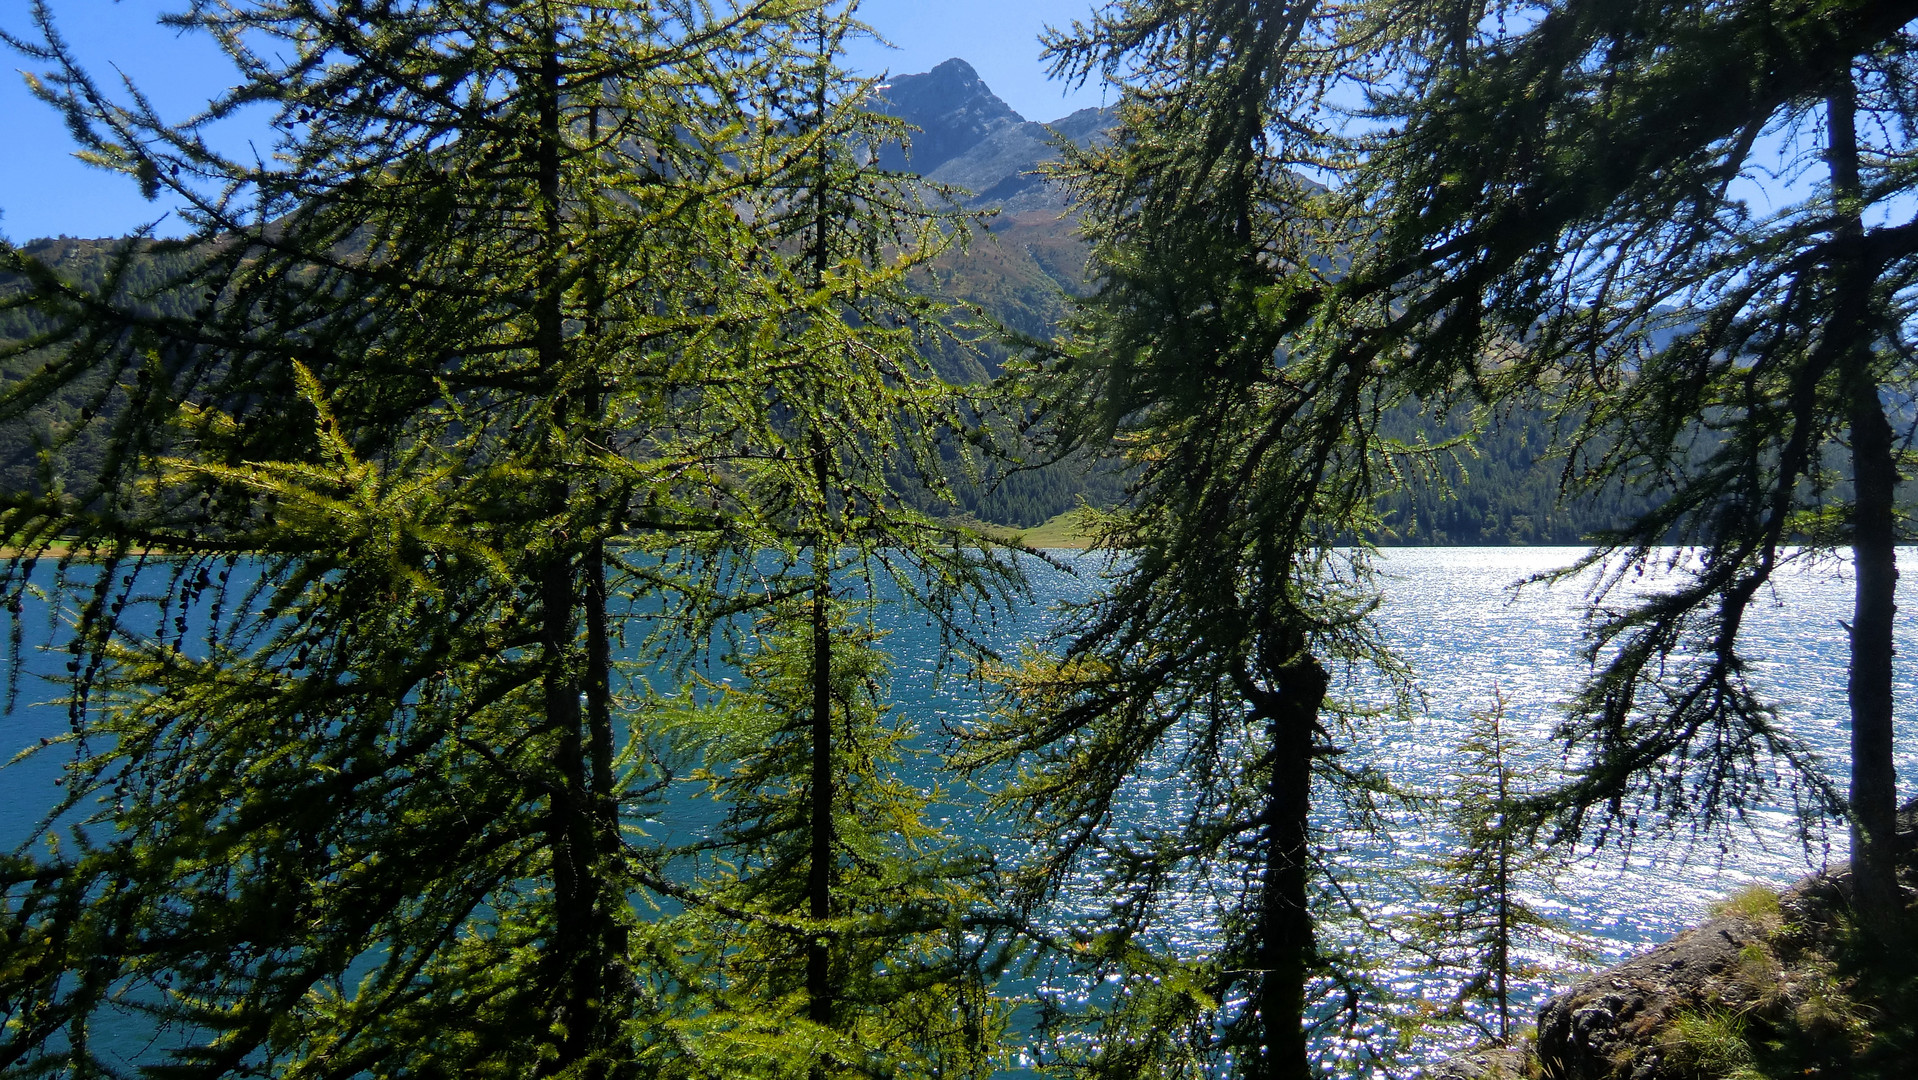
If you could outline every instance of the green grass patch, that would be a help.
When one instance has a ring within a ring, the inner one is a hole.
[[[1747,1037],[1744,1017],[1717,1008],[1676,1016],[1666,1028],[1660,1040],[1665,1059],[1680,1075],[1705,1080],[1767,1080],[1766,1074],[1759,1070],[1756,1056]]]
[[[1778,892],[1761,885],[1752,885],[1725,899],[1712,904],[1708,910],[1713,917],[1737,917],[1752,923],[1769,932],[1775,932],[1784,921]]]
[[[1039,525],[1024,529],[1002,526],[993,527],[993,531],[1006,541],[1041,549],[1063,549],[1082,550],[1090,546],[1091,539],[1086,528],[1089,523],[1086,513],[1079,508],[1059,514]]]

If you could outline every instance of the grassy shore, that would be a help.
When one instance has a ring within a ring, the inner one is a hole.
[[[1084,550],[1091,546],[1091,540],[1082,529],[1083,518],[1080,511],[1075,510],[1062,513],[1039,525],[1024,528],[972,521],[972,525],[996,540],[1010,544],[1020,544],[1031,548],[1061,550]]]

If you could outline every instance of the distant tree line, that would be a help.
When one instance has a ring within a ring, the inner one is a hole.
[[[1459,443],[1434,475],[1417,478],[1381,499],[1377,542],[1388,545],[1579,545],[1641,511],[1646,497],[1615,486],[1599,492],[1568,488],[1550,424],[1537,409],[1507,410],[1481,431],[1464,416],[1436,417],[1408,404],[1386,420],[1383,433],[1406,442]],[[987,460],[976,479],[956,473],[950,502],[932,505],[995,525],[1034,526],[1084,504],[1104,509],[1121,503],[1126,485],[1121,474],[1083,455],[1056,462],[999,457]],[[114,271],[114,259],[125,258],[115,278],[121,297],[159,315],[178,318],[190,313],[195,300],[173,289],[164,267],[191,257],[179,249],[142,245],[122,252],[112,240],[47,240],[26,245],[22,250],[83,287],[99,289]],[[89,404],[97,383],[76,382],[0,431],[0,478],[10,490],[30,490],[46,481],[38,474],[42,448],[52,445],[57,432],[75,430],[80,444],[56,456],[62,469],[84,477],[99,468],[100,429],[75,424],[81,410],[117,408],[113,396]],[[1048,333],[1064,315],[1068,295],[1056,283],[1032,284],[1030,290],[1054,289],[1038,299],[1009,298],[990,288],[990,264],[977,265],[983,242],[970,251],[945,253],[941,260],[962,270],[927,282],[946,294],[959,288],[990,317],[1028,335]],[[977,337],[982,327],[973,316],[971,338],[932,334],[921,340],[941,376],[957,383],[982,383],[996,376],[1008,351],[1002,343]],[[23,341],[51,327],[46,317],[22,307],[0,314],[0,340]],[[17,380],[38,360],[16,357],[0,378]]]

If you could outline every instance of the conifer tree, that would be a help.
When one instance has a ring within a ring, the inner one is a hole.
[[[677,927],[645,919],[643,897],[712,904],[623,823],[672,779],[618,696],[615,651],[686,654],[718,620],[781,598],[735,596],[767,542],[806,546],[785,436],[824,423],[849,459],[896,462],[887,432],[929,430],[934,390],[889,382],[908,330],[851,332],[838,305],[897,281],[913,252],[870,273],[795,277],[783,263],[776,191],[804,189],[811,153],[845,121],[796,132],[754,97],[780,80],[812,4],[767,1],[719,14],[698,3],[201,1],[175,22],[216,36],[244,77],[207,116],[263,104],[283,139],[273,159],[238,159],[91,82],[40,5],[41,42],[17,42],[51,71],[40,84],[98,161],[187,201],[195,235],[172,248],[188,258],[151,295],[196,298],[185,316],[131,292],[120,269],[89,289],[8,248],[8,265],[55,328],[30,343],[52,358],[0,402],[13,417],[82,374],[109,388],[79,422],[110,427],[106,468],[86,487],[9,493],[0,525],[19,547],[4,583],[13,605],[43,585],[74,605],[67,812],[94,822],[77,832],[58,821],[8,861],[1,1062],[88,1072],[105,1066],[89,1036],[116,1007],[150,1014],[180,1034],[165,1064],[181,1073],[627,1075],[701,1057],[685,1026],[722,1008],[709,979],[675,961]],[[976,584],[950,533],[913,518],[898,580],[935,609]],[[802,390],[781,383],[786,331],[812,326]],[[941,233],[858,234],[875,251]],[[846,502],[868,518],[891,497],[879,486]],[[55,536],[67,543],[51,584],[43,568]]]
[[[1898,209],[1909,190],[1909,5],[1832,2],[1664,4],[1562,3],[1164,4],[1117,3],[1061,43],[1079,73],[1105,71],[1133,80],[1139,110],[1108,159],[1115,193],[1092,218],[1153,241],[1136,264],[1102,263],[1110,297],[1132,279],[1145,333],[1101,332],[1102,354],[1057,358],[1067,407],[1135,440],[1154,423],[1203,414],[1192,435],[1238,430],[1193,403],[1225,400],[1211,380],[1316,358],[1352,377],[1345,384],[1287,380],[1271,416],[1310,417],[1340,397],[1332,385],[1416,394],[1428,404],[1548,401],[1569,437],[1568,487],[1622,485],[1650,494],[1656,506],[1613,533],[1579,570],[1606,568],[1591,647],[1595,670],[1561,735],[1587,757],[1571,784],[1531,806],[1570,836],[1634,820],[1628,807],[1651,804],[1675,819],[1714,828],[1769,791],[1777,761],[1806,805],[1842,810],[1853,824],[1862,913],[1889,938],[1901,903],[1889,853],[1895,790],[1890,737],[1893,494],[1900,464],[1886,414],[1904,381],[1914,235]],[[1739,629],[1779,566],[1849,543],[1857,570],[1852,646],[1853,776],[1849,796],[1825,780],[1750,683]],[[1234,288],[1185,289],[1232,260],[1219,248],[1183,263],[1164,259],[1196,236],[1300,205],[1280,178],[1307,169],[1333,187],[1291,216],[1296,228],[1325,227],[1332,240],[1314,257],[1270,240],[1244,247]],[[1808,151],[1787,158],[1799,181],[1768,214],[1746,195],[1768,166],[1755,149],[1781,137]],[[1660,544],[1696,544],[1699,559],[1669,564],[1671,587],[1613,605],[1610,591],[1661,565]],[[1138,440],[1143,467],[1170,474],[1179,457]],[[1172,168],[1175,130],[1210,171]],[[1214,472],[1232,492],[1256,491],[1256,469]],[[1263,451],[1277,424],[1226,441]],[[1209,566],[1204,582],[1239,584],[1245,575]],[[1135,359],[1156,354],[1190,358],[1160,370]],[[1309,406],[1287,406],[1284,391],[1310,387]],[[1194,547],[1179,563],[1207,568],[1208,551]],[[1184,230],[1151,228],[1156,213]],[[1194,519],[1231,520],[1207,506]]]
[[[1313,983],[1328,974],[1330,957],[1316,945],[1312,900],[1323,872],[1311,826],[1315,792],[1344,779],[1327,664],[1386,662],[1367,628],[1371,600],[1366,551],[1349,538],[1373,534],[1372,505],[1407,457],[1378,431],[1397,390],[1377,376],[1378,356],[1338,349],[1312,308],[1364,231],[1347,223],[1341,201],[1289,168],[1336,161],[1340,147],[1310,108],[1312,84],[1367,48],[1316,5],[1252,0],[1191,4],[1128,0],[1051,42],[1060,72],[1120,81],[1119,125],[1111,144],[1068,153],[1063,169],[1091,244],[1094,293],[1079,306],[1062,341],[1032,360],[1027,383],[1060,450],[1082,447],[1119,460],[1136,478],[1120,511],[1101,520],[1098,542],[1123,555],[1101,595],[1081,609],[1058,651],[1008,675],[1015,705],[1001,725],[978,736],[976,763],[1022,760],[1026,769],[1005,796],[1055,839],[1028,882],[1033,898],[1055,891],[1081,859],[1103,863],[1114,906],[1089,954],[1117,960],[1148,940],[1171,891],[1220,896],[1219,944],[1184,999],[1183,1040],[1163,1041],[1155,1067],[1174,1073],[1195,1057],[1246,1078],[1303,1078],[1312,1074]],[[1190,784],[1178,828],[1136,835],[1119,799],[1127,783],[1165,767]],[[1125,1076],[1148,1065],[1119,1038],[1094,1063]],[[1171,1007],[1162,993],[1143,995],[1153,1010]]]
[[[753,216],[768,231],[767,272],[808,299],[741,354],[739,400],[778,402],[734,431],[753,454],[730,465],[750,499],[750,532],[726,541],[745,587],[724,608],[755,620],[735,652],[747,685],[727,691],[688,721],[707,733],[705,777],[727,812],[721,832],[709,845],[730,870],[704,882],[719,904],[692,919],[727,987],[726,1068],[775,1075],[986,1075],[994,1065],[1001,1014],[987,989],[1000,943],[978,919],[990,883],[987,857],[924,823],[936,792],[904,765],[926,733],[885,699],[890,665],[874,620],[888,606],[934,618],[955,647],[969,646],[971,627],[953,616],[1011,584],[1015,575],[964,531],[939,523],[914,507],[948,501],[941,444],[963,424],[962,401],[930,370],[918,339],[940,331],[937,308],[909,294],[906,275],[959,238],[964,219],[927,203],[940,194],[913,177],[879,171],[873,149],[906,133],[897,120],[833,107],[835,101],[865,99],[872,84],[849,78],[837,65],[846,35],[864,31],[848,12],[816,12],[766,86],[758,112],[794,134],[793,168],[757,194]]]
[[[1540,786],[1521,779],[1527,772],[1516,756],[1520,747],[1507,728],[1504,695],[1496,691],[1492,708],[1471,714],[1471,729],[1457,749],[1461,759],[1455,784],[1444,796],[1449,804],[1443,821],[1456,835],[1456,844],[1432,862],[1437,887],[1425,897],[1430,908],[1419,917],[1419,938],[1432,944],[1437,961],[1461,977],[1454,1008],[1481,1001],[1493,1010],[1489,1024],[1466,1011],[1461,1014],[1500,1046],[1512,1041],[1512,978],[1535,977],[1539,972],[1514,952],[1527,948],[1569,951],[1577,959],[1587,955],[1569,929],[1525,900],[1525,892],[1546,885],[1559,853],[1528,840],[1521,806]]]
[[[1608,535],[1576,571],[1604,569],[1590,654],[1596,666],[1562,735],[1589,755],[1581,773],[1546,805],[1566,835],[1629,820],[1641,799],[1695,825],[1721,825],[1768,790],[1773,762],[1786,761],[1806,805],[1842,811],[1852,824],[1861,913],[1888,936],[1903,903],[1890,858],[1896,797],[1891,723],[1894,493],[1902,465],[1888,413],[1904,395],[1909,314],[1917,256],[1901,207],[1910,190],[1910,4],[1728,2],[1686,5],[1581,2],[1450,6],[1459,33],[1376,104],[1351,188],[1376,207],[1375,243],[1325,303],[1353,346],[1416,352],[1416,379],[1441,385],[1461,379],[1485,400],[1508,402],[1546,394],[1565,425],[1568,487],[1634,486],[1655,504]],[[1850,645],[1851,783],[1848,795],[1820,775],[1750,682],[1741,627],[1780,568],[1848,544],[1856,575]],[[1613,604],[1613,589],[1658,569],[1668,572],[1657,589]],[[1666,560],[1661,544],[1693,545],[1694,560]],[[1368,318],[1378,296],[1392,297],[1391,319]]]

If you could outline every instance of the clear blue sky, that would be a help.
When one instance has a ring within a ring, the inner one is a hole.
[[[1082,107],[1101,105],[1101,89],[1095,85],[1066,96],[1060,83],[1048,82],[1039,58],[1038,35],[1047,24],[1064,26],[1091,13],[1095,0],[864,0],[860,16],[898,47],[893,50],[862,42],[850,55],[851,67],[870,74],[921,72],[950,57],[966,58],[995,92],[1029,120],[1051,121]],[[0,191],[0,234],[16,242],[52,235],[97,236],[121,234],[162,217],[168,207],[142,200],[130,181],[75,161],[69,133],[52,110],[29,96],[18,71],[33,67],[26,58],[0,47]],[[200,37],[182,37],[153,23],[155,13],[185,6],[168,0],[50,0],[62,31],[100,83],[114,85],[116,69],[131,79],[172,119],[186,119],[214,91],[231,82],[231,70],[217,50]],[[23,35],[30,31],[26,0],[0,0],[0,28]],[[177,234],[178,228],[162,221],[160,232]]]

